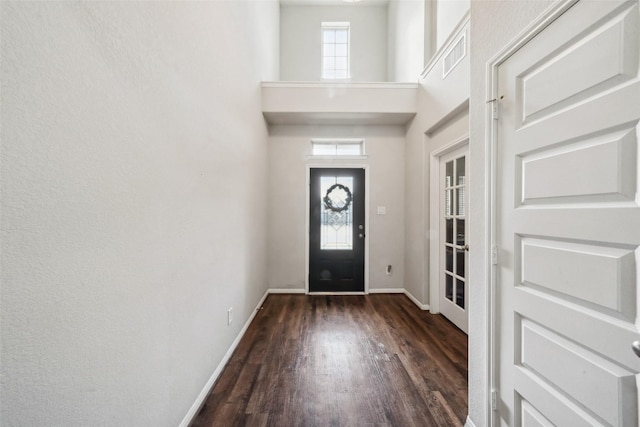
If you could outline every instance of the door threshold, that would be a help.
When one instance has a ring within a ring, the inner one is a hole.
[[[307,292],[307,295],[366,295],[369,293],[363,292]]]

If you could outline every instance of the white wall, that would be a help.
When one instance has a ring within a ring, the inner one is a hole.
[[[388,8],[388,63],[387,73],[389,81],[405,82],[417,82],[424,65],[425,19],[425,0],[390,0]]]
[[[387,5],[357,5],[351,6],[344,5],[336,6],[304,6],[282,5],[280,15],[280,81],[314,81],[321,80],[321,23],[349,21],[351,32],[351,81],[362,82],[376,82],[387,81]]]
[[[260,109],[260,80],[277,78],[279,6],[274,2],[1,2],[2,151],[1,164],[2,395],[0,424],[4,426],[178,426],[267,288],[266,273],[267,131]],[[230,327],[226,325],[227,308],[233,306],[235,321]]]
[[[389,81],[416,81],[433,54],[442,49],[444,44],[468,11],[470,7],[470,0],[390,0],[388,8],[388,50],[387,73]],[[431,51],[435,47],[436,52]]]
[[[431,304],[430,297],[430,286],[437,286],[438,282],[430,283],[429,256],[429,239],[438,239],[439,231],[430,227],[429,218],[430,207],[429,192],[430,157],[433,152],[448,144],[458,140],[469,133],[469,119],[467,110],[463,109],[447,119],[434,134],[424,135],[429,118],[427,114],[422,113],[407,131],[406,142],[405,185],[406,189],[405,226],[406,231],[405,246],[405,288],[423,304]]]
[[[444,44],[457,25],[469,10],[471,1],[469,0],[436,0],[436,19],[437,23],[436,30],[436,49],[440,49]]]
[[[364,138],[368,160],[330,161],[332,165],[350,164],[369,164],[369,202],[370,212],[367,237],[369,246],[369,284],[371,290],[393,288],[402,289],[404,282],[404,178],[403,174],[404,156],[404,128],[393,126],[272,126],[270,130],[269,151],[269,258],[268,266],[270,288],[305,290],[305,208],[307,201],[307,163],[320,164],[324,162],[308,160],[312,138]],[[376,215],[377,206],[386,206],[386,215]],[[385,275],[385,268],[389,263],[393,266],[392,275]]]
[[[471,1],[471,38],[473,48],[471,52],[470,145],[471,179],[473,188],[470,193],[470,240],[473,249],[469,252],[470,266],[470,312],[469,357],[469,415],[474,424],[479,426],[488,424],[487,363],[486,335],[488,316],[486,304],[488,285],[486,281],[488,264],[486,251],[485,230],[485,184],[488,171],[484,166],[486,161],[485,140],[487,106],[486,63],[531,22],[545,10],[552,3],[546,0],[515,1]]]
[[[425,75],[421,82],[425,90],[421,108],[422,112],[428,113],[424,123],[427,132],[432,133],[439,127],[445,124],[450,114],[468,103],[470,89],[469,85],[470,73],[470,46],[472,42],[469,36],[469,21],[467,20],[463,26],[452,37],[449,43],[441,48],[434,56],[428,65]],[[443,65],[445,54],[449,52],[452,45],[456,43],[464,34],[467,54],[443,79]]]
[[[425,76],[420,82],[418,114],[408,127],[406,135],[405,170],[405,188],[406,194],[405,223],[406,230],[405,247],[405,287],[423,304],[429,304],[430,283],[429,278],[429,238],[438,236],[438,231],[429,229],[429,173],[431,152],[466,135],[469,131],[467,105],[469,95],[469,54],[442,80],[442,54],[449,46],[443,46],[430,63]],[[467,27],[462,27],[461,32],[465,32]]]

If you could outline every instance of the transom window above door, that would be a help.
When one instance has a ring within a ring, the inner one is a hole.
[[[345,156],[349,157],[356,156],[364,156],[364,141],[361,139],[311,139],[312,147],[312,156],[317,157],[330,156],[328,157]]]
[[[322,79],[350,79],[350,74],[349,64],[350,26],[350,22],[322,22]]]

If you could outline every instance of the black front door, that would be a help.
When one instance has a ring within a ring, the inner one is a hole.
[[[330,168],[332,169],[316,168],[310,170],[310,213],[309,292],[364,292],[364,234],[365,199],[364,169]]]

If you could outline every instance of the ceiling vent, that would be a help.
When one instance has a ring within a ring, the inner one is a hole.
[[[466,54],[466,34],[462,34],[462,35],[453,45],[445,55],[443,61],[443,79],[459,64]]]

